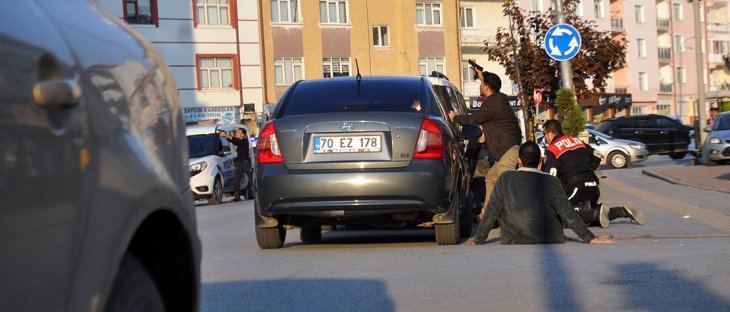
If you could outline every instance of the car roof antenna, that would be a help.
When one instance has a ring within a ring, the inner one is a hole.
[[[360,94],[360,84],[362,80],[362,77],[359,70],[359,65],[357,59],[355,59],[356,64],[356,68],[357,72],[356,78],[358,85],[357,94],[358,98]]]

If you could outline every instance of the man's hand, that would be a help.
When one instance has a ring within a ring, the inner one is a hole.
[[[465,245],[473,246],[480,245],[482,244],[478,244],[474,239],[475,238],[471,238],[465,242]]]
[[[473,71],[474,71],[474,75],[476,75],[478,76],[478,80],[483,82],[483,80],[484,80],[482,71],[481,71],[476,68],[472,67]]]
[[[454,111],[449,111],[448,115],[451,122],[453,122],[454,118],[456,114]]]
[[[588,243],[593,244],[613,244],[615,241],[606,237],[600,236],[598,236],[594,238]]]

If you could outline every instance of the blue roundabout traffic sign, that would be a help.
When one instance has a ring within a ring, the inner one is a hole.
[[[544,49],[551,58],[558,61],[567,61],[574,57],[580,50],[582,42],[580,35],[576,28],[568,24],[558,24],[550,28],[546,34],[545,37]]]

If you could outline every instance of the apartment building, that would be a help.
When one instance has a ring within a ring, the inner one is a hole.
[[[262,31],[262,44],[265,69],[264,76],[265,102],[275,103],[291,84],[301,79],[318,79],[346,75],[354,76],[356,72],[356,60],[362,75],[426,75],[435,70],[446,74],[456,86],[461,86],[461,67],[459,45],[458,0],[418,0],[402,1],[380,0],[331,0],[311,1],[289,0],[269,0],[261,2],[263,26]]]
[[[238,123],[242,119],[252,119],[254,113],[262,111],[263,89],[258,0],[198,0],[178,1],[140,0],[98,0],[99,4],[116,17],[126,21],[129,26],[149,40],[163,56],[175,79],[187,121],[215,119],[223,123]]]

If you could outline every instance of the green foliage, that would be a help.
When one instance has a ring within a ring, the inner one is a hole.
[[[576,102],[574,93],[571,89],[563,88],[556,91],[556,96],[555,105],[563,119],[561,123],[564,134],[571,136],[578,136],[579,133],[584,130],[586,121],[581,111]]]

